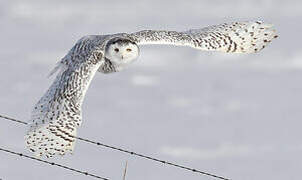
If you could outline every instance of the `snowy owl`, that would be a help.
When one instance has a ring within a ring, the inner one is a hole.
[[[54,155],[63,155],[67,153],[72,153],[75,143],[77,127],[81,125],[82,117],[81,106],[88,87],[96,72],[108,73],[119,72],[135,61],[140,53],[139,45],[150,44],[164,44],[182,46],[188,46],[196,49],[208,51],[218,51],[230,53],[252,53],[257,52],[264,48],[273,39],[277,37],[276,33],[271,24],[263,23],[259,21],[253,22],[242,22],[226,23],[207,27],[200,29],[194,29],[182,32],[159,30],[145,30],[133,33],[124,33],[105,35],[91,35],[85,36],[76,42],[76,43],[68,53],[57,65],[51,73],[58,73],[53,83],[45,94],[34,107],[30,118],[28,130],[25,137],[26,145],[32,152],[38,156],[43,156],[50,157]]]

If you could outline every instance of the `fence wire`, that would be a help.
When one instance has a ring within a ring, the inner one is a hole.
[[[196,173],[198,173],[204,175],[209,176],[220,179],[227,180],[231,180],[228,178],[226,178],[222,176],[217,175],[203,171],[189,167],[181,165],[167,161],[156,158],[131,151],[127,150],[117,147],[105,144],[97,141],[93,141],[85,138],[75,136],[74,138],[75,138],[81,141],[99,146],[100,146],[114,150],[125,153],[135,156],[139,157],[153,161],[168,165],[182,169]],[[1,118],[12,121],[22,124],[26,125],[29,123],[17,119],[6,116],[0,114],[0,118]]]

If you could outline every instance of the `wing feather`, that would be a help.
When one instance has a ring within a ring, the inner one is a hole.
[[[63,155],[66,153],[71,153],[74,147],[77,128],[81,124],[82,120],[81,106],[88,87],[95,73],[102,62],[102,55],[103,51],[98,49],[99,46],[95,46],[96,41],[95,41],[89,37],[81,39],[59,63],[58,67],[64,66],[65,68],[58,73],[55,80],[48,90],[35,106],[32,112],[28,131],[25,137],[27,147],[38,156],[45,156],[50,157],[58,154]]]
[[[248,53],[257,52],[264,48],[273,39],[277,37],[276,32],[273,28],[273,25],[264,23],[257,21],[253,22],[252,21],[248,22],[240,22],[226,23],[218,25],[211,26],[199,29],[193,29],[186,31],[182,32],[170,31],[160,31],[148,30],[140,31],[135,33],[129,34],[129,37],[138,44],[167,44],[181,46],[187,46],[198,49],[202,50],[211,51],[217,51],[237,53]]]

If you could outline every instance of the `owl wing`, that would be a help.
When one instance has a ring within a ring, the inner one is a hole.
[[[81,108],[84,97],[92,78],[102,62],[103,51],[98,44],[103,42],[100,38],[88,36],[79,40],[76,44],[60,62],[52,73],[59,71],[54,81],[48,90],[35,106],[31,114],[30,120],[28,124],[29,128],[25,137],[26,145],[33,153],[39,156],[45,156],[50,157],[58,154],[63,155],[66,153],[71,153],[74,147],[77,128],[81,124],[82,118]]]
[[[135,42],[142,45],[149,44],[165,44],[181,46],[187,46],[198,49],[202,50],[211,51],[217,51],[237,53],[248,53],[257,52],[264,48],[273,39],[277,37],[276,32],[271,24],[266,24],[259,21],[251,22],[240,22],[226,23],[218,25],[210,26],[205,28],[199,29],[194,29],[182,32],[170,31],[160,31],[148,30],[140,31],[135,33],[129,34],[129,38],[130,38]]]

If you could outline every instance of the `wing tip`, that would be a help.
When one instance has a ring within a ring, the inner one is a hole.
[[[40,127],[37,129],[31,128],[25,136],[25,141],[27,149],[29,149],[34,155],[38,157],[42,157],[44,156],[48,158],[58,155],[62,156],[66,154],[72,154],[74,149],[75,138],[67,137],[62,134],[57,130],[58,131],[52,132],[49,127],[49,126],[42,126],[44,127]]]
[[[246,26],[241,29],[240,30],[242,34],[237,43],[241,46],[238,49],[237,53],[255,53],[260,51],[266,47],[272,40],[278,38],[279,36],[273,24],[267,23],[262,22],[264,21],[252,21],[248,23],[247,22]],[[246,41],[241,40],[242,39],[250,39]]]

